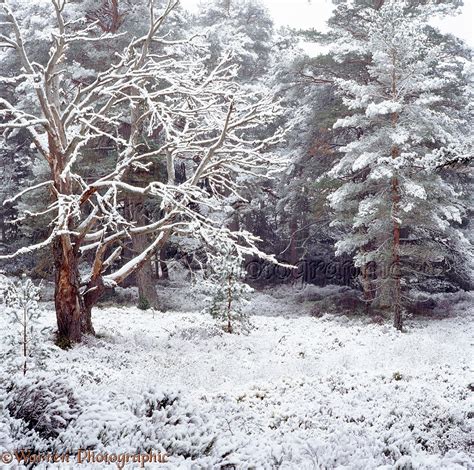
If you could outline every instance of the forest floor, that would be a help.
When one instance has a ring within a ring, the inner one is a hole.
[[[131,452],[138,447],[168,453],[169,464],[149,464],[146,468],[190,469],[395,469],[451,469],[474,468],[474,461],[469,453],[474,412],[472,398],[472,356],[473,330],[467,301],[461,302],[454,315],[441,319],[418,319],[408,322],[404,333],[397,332],[388,324],[374,323],[365,318],[340,315],[309,316],[310,304],[303,297],[275,291],[268,293],[256,293],[250,305],[252,327],[247,334],[228,334],[219,329],[210,317],[196,311],[143,312],[134,307],[107,306],[95,310],[94,315],[97,336],[67,351],[56,350],[47,362],[47,374],[52,377],[65,377],[91,416],[76,419],[48,448],[63,449],[86,446],[111,453]],[[54,314],[48,310],[43,320],[54,325]],[[160,421],[160,431],[153,430],[153,419]],[[193,306],[193,299],[187,296],[187,309]],[[79,468],[107,468],[90,464]]]

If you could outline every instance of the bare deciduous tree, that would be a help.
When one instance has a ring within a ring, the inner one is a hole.
[[[23,69],[21,74],[6,80],[23,84],[31,91],[36,107],[34,111],[0,97],[1,128],[5,134],[16,128],[27,128],[35,147],[49,165],[51,179],[28,187],[6,202],[13,202],[29,191],[49,190],[50,203],[40,213],[51,215],[51,231],[48,239],[1,257],[6,259],[51,246],[55,269],[55,304],[59,336],[69,341],[80,341],[82,332],[93,332],[90,310],[107,287],[116,285],[138,270],[177,232],[233,244],[239,253],[266,256],[256,248],[257,238],[244,231],[234,232],[221,227],[213,212],[221,207],[229,194],[239,197],[239,189],[247,177],[268,175],[282,167],[281,159],[264,151],[283,137],[280,130],[263,139],[257,139],[259,129],[271,123],[279,108],[268,93],[246,91],[234,82],[236,69],[225,56],[213,70],[207,70],[199,58],[199,47],[188,41],[171,41],[157,33],[178,4],[171,0],[158,16],[152,3],[149,4],[149,29],[143,37],[132,40],[126,49],[112,58],[110,66],[88,83],[72,88],[74,71],[68,60],[68,48],[74,43],[113,40],[114,34],[103,32],[96,23],[80,28],[81,21],[66,19],[67,0],[51,0],[55,23],[48,62],[42,65],[29,59],[21,23],[6,1],[2,1],[4,34],[0,35],[0,46],[13,49],[18,55]],[[92,179],[82,152],[95,141],[105,138],[115,146],[116,156],[112,170]],[[151,221],[128,218],[120,205],[127,195],[159,206],[160,218]],[[118,263],[124,242],[135,236],[148,236],[145,248],[126,263]],[[156,161],[164,161],[166,176],[135,182],[128,177],[136,171],[147,171]],[[186,164],[187,178],[178,184],[175,180],[175,167],[179,162]],[[79,268],[93,253],[88,276],[81,275]],[[126,138],[117,131],[124,122],[130,122],[130,135]],[[157,135],[152,146],[143,145],[143,136]],[[21,217],[36,216],[39,212],[27,212]]]

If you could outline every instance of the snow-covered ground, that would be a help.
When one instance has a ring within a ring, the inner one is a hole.
[[[146,468],[189,469],[434,469],[474,468],[470,450],[474,412],[472,397],[472,333],[467,302],[461,305],[455,315],[442,319],[419,319],[408,323],[406,333],[399,333],[389,325],[372,323],[366,319],[325,315],[319,318],[308,315],[309,305],[301,295],[292,297],[287,293],[278,299],[268,294],[256,294],[251,305],[253,327],[248,334],[234,335],[223,333],[210,318],[198,312],[149,312],[130,307],[110,307],[94,310],[94,320],[98,336],[68,351],[56,351],[47,363],[48,376],[66,378],[82,405],[80,415],[48,446],[61,450],[91,447],[104,452],[134,452],[137,448],[168,452],[168,464],[149,464]],[[2,441],[0,428],[0,449],[20,444],[12,431]],[[44,316],[47,323],[54,324],[54,314],[50,311]],[[19,441],[22,446],[31,445],[31,436]],[[89,468],[108,468],[103,463]],[[52,468],[70,468],[56,464]]]

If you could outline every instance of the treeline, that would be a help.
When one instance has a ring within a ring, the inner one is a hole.
[[[252,276],[254,284],[303,281],[328,284],[327,267],[343,264],[352,275],[336,280],[358,288],[369,312],[391,313],[396,327],[401,329],[403,313],[416,294],[471,288],[472,248],[469,232],[472,89],[471,49],[464,42],[429,25],[434,15],[454,14],[461,1],[387,0],[336,1],[327,33],[276,28],[267,9],[258,0],[202,2],[197,12],[187,12],[176,2],[133,2],[125,0],[77,1],[28,2],[17,0],[2,4],[3,11],[1,112],[3,140],[0,157],[2,176],[0,223],[2,251],[9,260],[1,267],[11,274],[28,271],[30,275],[55,279],[57,290],[55,298],[60,333],[74,341],[93,329],[89,311],[108,287],[130,283],[138,285],[142,302],[159,307],[156,278],[167,278],[171,259],[196,271],[221,252],[248,267],[259,259],[299,266],[317,262],[327,271],[295,271],[289,276]],[[301,41],[318,42],[322,54],[310,57],[301,50]]]

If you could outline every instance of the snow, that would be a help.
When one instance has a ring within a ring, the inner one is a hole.
[[[402,104],[392,101],[386,100],[379,103],[369,103],[366,109],[366,116],[370,118],[376,117],[382,115],[400,112],[402,108]]]
[[[80,418],[63,432],[55,445],[81,442],[106,452],[128,452],[147,442],[156,452],[164,447],[173,448],[167,464],[160,464],[159,468],[176,469],[208,468],[357,469],[450,469],[473,468],[474,463],[468,452],[472,403],[469,396],[472,332],[469,315],[472,295],[457,303],[450,317],[407,321],[407,332],[400,333],[387,324],[374,323],[365,317],[326,314],[318,318],[310,316],[311,299],[338,292],[340,288],[312,288],[307,291],[285,287],[256,293],[249,307],[253,327],[247,335],[229,335],[219,329],[210,317],[196,311],[142,311],[134,307],[111,306],[95,310],[94,317],[97,335],[68,351],[58,350],[48,361],[47,376],[65,378],[86,405]],[[145,415],[146,403],[179,393],[180,400],[148,420]],[[187,298],[189,291],[169,288],[164,289],[166,295]],[[48,309],[44,321],[49,325],[54,325],[54,313]],[[105,444],[99,437],[101,426],[108,437]],[[167,424],[174,414],[180,417],[178,424]],[[0,452],[7,441],[2,436],[0,420]]]
[[[412,181],[405,181],[404,186],[407,195],[417,197],[415,198],[422,199],[426,199],[427,195],[425,189],[421,186]]]

